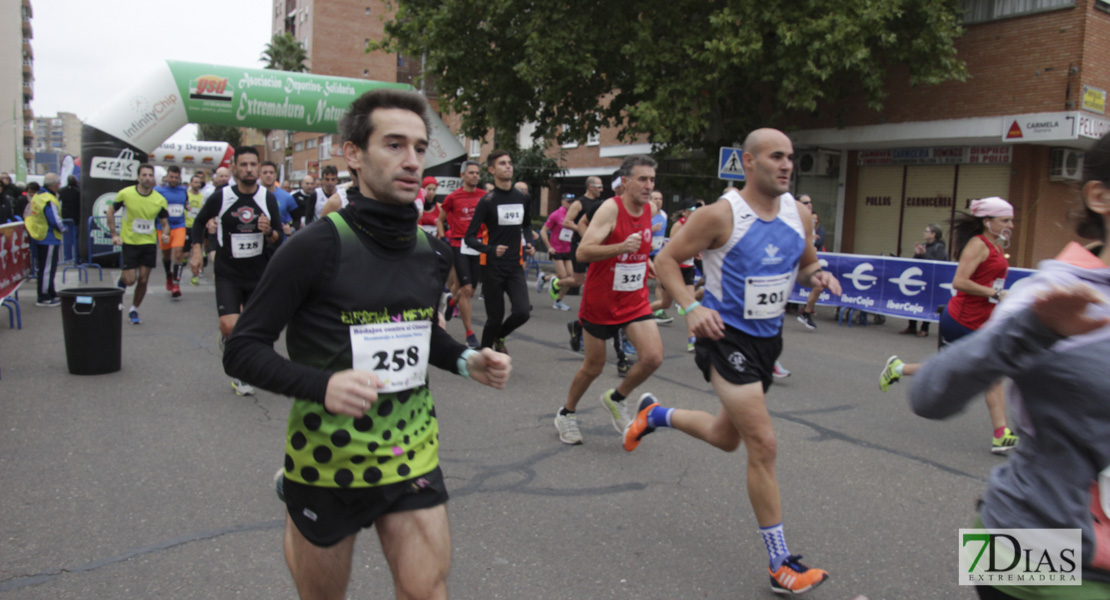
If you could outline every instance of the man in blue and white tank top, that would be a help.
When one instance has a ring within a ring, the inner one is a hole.
[[[743,440],[747,448],[747,490],[768,553],[771,587],[777,593],[804,593],[830,577],[825,570],[807,567],[788,550],[783,531],[781,498],[775,472],[776,436],[764,397],[773,380],[774,365],[782,349],[782,328],[787,299],[797,279],[807,287],[820,285],[839,296],[841,287],[835,277],[821,269],[814,246],[808,243],[812,227],[811,211],[788,193],[793,164],[793,148],[788,136],[775,129],[758,129],[746,138],[741,160],[748,180],[742,191],[730,189],[717,202],[696,211],[654,259],[658,279],[672,293],[696,338],[695,359],[707,381],[711,381],[724,409],[717,413],[661,407],[653,396],[644,394],[635,420],[626,428],[624,448],[632,452],[644,436],[659,427],[672,427],[728,452],[735,451]],[[702,253],[706,279],[703,306],[684,285],[679,264]]]

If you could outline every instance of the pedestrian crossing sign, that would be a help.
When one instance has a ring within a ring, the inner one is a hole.
[[[745,181],[745,174],[741,163],[742,149],[734,147],[720,147],[718,178],[723,180],[740,181]]]

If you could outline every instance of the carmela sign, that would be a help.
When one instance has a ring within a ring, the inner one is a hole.
[[[901,148],[877,150],[864,150],[859,152],[857,162],[858,166],[923,165],[969,164],[1004,164],[1012,162],[1012,146],[973,146],[971,147],[945,147]]]

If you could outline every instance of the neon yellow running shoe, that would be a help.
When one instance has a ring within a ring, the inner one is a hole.
[[[902,376],[897,369],[905,364],[895,355],[889,358],[880,376],[880,387],[881,391],[885,392],[889,390],[891,384],[900,380]]]
[[[1004,433],[1002,437],[993,437],[991,452],[998,454],[1004,454],[1014,449],[1018,443],[1019,437],[1013,434],[1009,428],[1005,428]]]

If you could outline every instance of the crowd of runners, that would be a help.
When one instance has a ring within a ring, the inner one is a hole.
[[[653,158],[637,154],[624,159],[607,194],[599,177],[589,177],[584,195],[565,197],[534,233],[528,191],[515,187],[512,155],[500,150],[460,166],[461,187],[437,202],[435,179],[422,176],[428,139],[427,106],[419,94],[382,89],[356,100],[341,125],[342,151],[354,182],[340,187],[335,167],[324,167],[319,183],[307,176],[291,195],[276,182],[277,169],[250,147],[238,148],[231,166],[208,182],[199,174],[183,186],[176,168],[156,187],[152,166],[140,167],[137,184],[120,191],[106,219],[115,243],[123,245],[121,287],[134,286],[128,315],[136,325],[151,273],[161,254],[168,293],[176,299],[185,267],[194,286],[208,264],[213,272],[222,358],[236,394],[252,394],[254,386],[294,398],[277,489],[287,508],[284,554],[302,598],[344,597],[355,537],[361,529],[376,526],[399,598],[444,598],[451,551],[446,509],[447,493],[438,458],[438,426],[429,381],[429,366],[496,388],[504,388],[514,367],[509,352],[513,332],[526,325],[532,310],[572,311],[572,290],[579,290],[576,316],[567,322],[568,345],[583,358],[552,417],[558,440],[573,447],[584,442],[575,411],[607,363],[607,347],[612,339],[620,382],[598,398],[627,452],[633,452],[659,428],[672,428],[729,453],[745,445],[747,492],[767,554],[770,587],[776,593],[802,594],[830,579],[827,571],[806,565],[787,545],[776,468],[776,436],[765,398],[774,380],[790,374],[779,362],[787,300],[796,283],[839,295],[840,283],[820,265],[810,202],[790,195],[794,152],[788,136],[772,128],[753,131],[744,142],[742,159],[747,181],[707,203],[685,202],[673,216],[665,213]],[[941,321],[941,335],[950,343],[983,327],[1004,293],[1005,261],[1000,252],[1012,226],[1013,208],[999,197],[974,202],[961,235],[955,297]],[[659,326],[675,322],[678,312],[695,368],[713,388],[721,404],[715,413],[692,410],[637,392],[664,361]],[[992,451],[1002,453],[1032,445],[1030,459],[1047,450],[1008,428],[1001,380],[1015,377],[1014,365],[1002,361],[976,384],[986,391],[993,431]],[[1096,329],[1093,316],[1083,331],[1058,325],[1099,298],[1069,287],[1047,300],[1028,299],[1047,328],[1043,343]],[[927,416],[946,416],[963,404],[935,398],[949,394],[956,383],[939,374],[914,394],[914,408]],[[891,356],[880,376],[881,390],[923,368]],[[540,272],[530,293],[525,268],[539,241],[547,249],[552,272]],[[1097,251],[1071,249],[1088,267],[1105,269]],[[474,302],[484,302],[486,321],[480,335],[473,330]],[[1104,434],[1091,467],[1110,465]],[[460,318],[464,333],[458,341],[444,327]],[[284,330],[288,359],[273,348]],[[982,513],[1000,527],[1007,523],[1001,513]],[[494,180],[490,189],[478,186],[484,169]],[[814,328],[809,306],[798,319]],[[1092,223],[1105,213],[1091,201]],[[113,214],[124,211],[118,232]]]

